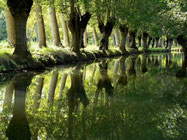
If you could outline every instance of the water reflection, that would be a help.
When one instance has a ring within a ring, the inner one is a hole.
[[[11,119],[7,129],[6,132],[7,137],[11,140],[28,140],[31,138],[31,134],[30,130],[26,116],[25,111],[25,104],[26,92],[27,88],[30,84],[33,76],[31,75],[23,74],[16,76],[14,83],[13,82],[15,89],[15,97],[14,102],[13,115],[12,119]]]
[[[0,92],[4,94],[3,96],[0,95],[0,119],[0,139],[5,139],[5,137],[11,139],[34,139],[32,140],[43,139],[120,139],[184,139],[187,135],[186,123],[187,123],[186,109],[187,99],[186,92],[187,88],[186,70],[187,64],[186,60],[182,61],[182,55],[162,54],[157,55],[155,54],[148,55],[143,54],[138,56],[136,55],[118,58],[114,60],[102,60],[89,66],[79,65],[69,68],[55,69],[49,73],[45,73],[34,77],[32,74],[22,74],[17,77],[5,87],[0,88]],[[184,78],[179,80],[175,76]],[[13,105],[13,114],[11,115],[12,109]],[[14,102],[12,103],[13,98]]]

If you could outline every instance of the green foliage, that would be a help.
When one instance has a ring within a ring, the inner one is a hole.
[[[1,8],[0,10],[0,41],[8,39],[7,38],[6,25],[5,18],[3,14]]]

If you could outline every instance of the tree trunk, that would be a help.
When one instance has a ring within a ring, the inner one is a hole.
[[[49,7],[50,20],[52,33],[54,45],[57,46],[62,46],[62,43],[61,43],[59,31],[58,24],[57,20],[55,7]]]
[[[148,47],[147,42],[148,33],[144,32],[143,35],[143,51],[146,52],[148,51]]]
[[[95,28],[93,28],[93,34],[94,42],[97,47],[98,44],[98,36]]]
[[[161,38],[160,37],[159,46],[160,47],[162,47],[162,43],[163,39]]]
[[[156,48],[160,47],[159,46],[159,37],[156,37]]]
[[[173,44],[173,39],[169,39],[169,50],[170,52]]]
[[[151,37],[149,37],[148,44],[148,49],[150,45],[152,40],[154,39]]]
[[[36,0],[35,4],[36,2],[36,13],[37,21],[38,31],[39,45],[40,48],[45,47],[47,47],[46,40],[46,36],[44,24],[43,16],[42,12],[42,8],[38,2],[37,0]]]
[[[134,52],[137,52],[138,50],[138,48],[136,46],[136,33],[133,31],[129,31],[129,33],[131,41],[130,49]]]
[[[121,25],[119,29],[120,29],[121,36],[120,49],[123,54],[129,53],[126,51],[126,44],[128,33],[128,29],[125,25]]]
[[[99,18],[98,22],[99,26],[99,29],[102,35],[100,43],[100,48],[98,49],[103,50],[108,50],[109,35],[110,36],[111,35],[113,27],[114,27],[114,21],[113,20],[115,19],[111,19],[107,21],[106,25],[104,25],[103,20],[102,22]]]
[[[72,7],[73,9],[71,11],[69,20],[68,24],[70,31],[72,35],[72,41],[71,45],[73,52],[77,53],[78,55],[80,52],[80,48],[84,48],[83,39],[83,35],[87,26],[88,23],[91,17],[91,14],[88,12],[87,11],[84,15],[80,16],[82,17],[80,18],[79,14],[75,12],[74,7]]]
[[[33,0],[17,0],[11,1],[13,0],[8,0],[7,3],[7,4],[14,19],[15,25],[15,33],[16,37],[15,42],[15,49],[13,54],[19,58],[19,59],[23,61],[23,62],[29,60],[27,59],[31,58],[31,54],[28,50],[26,40],[26,26],[28,17],[33,3]]]
[[[84,36],[84,46],[86,47],[88,43],[88,42],[87,29],[85,29]]]
[[[5,14],[6,24],[6,28],[8,36],[8,42],[10,46],[15,46],[15,25],[14,20],[10,11],[7,9],[6,11],[5,9]]]
[[[139,46],[140,47],[141,47],[141,43],[142,37],[140,36],[138,36]]]
[[[152,48],[154,48],[155,44],[155,38],[153,38],[152,44]]]
[[[62,24],[63,28],[64,40],[65,45],[69,47],[70,47],[70,42],[68,29],[67,22],[64,18],[62,12],[61,14]]]
[[[115,34],[116,46],[120,46],[120,37],[118,29],[115,29]]]
[[[116,46],[116,39],[114,34],[112,34],[113,44],[113,46]]]

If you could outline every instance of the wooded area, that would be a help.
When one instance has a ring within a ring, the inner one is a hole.
[[[48,47],[48,45],[52,40],[54,46],[63,47],[70,47],[73,52],[79,54],[81,49],[85,48],[89,44],[93,44],[93,46],[98,46],[100,50],[108,50],[111,46],[109,37],[112,36],[113,40],[113,45],[118,46],[123,54],[134,52],[138,52],[138,47],[143,45],[143,52],[148,52],[150,47],[162,47],[168,49],[170,52],[172,44],[180,44],[182,47],[185,54],[187,55],[187,34],[186,36],[187,30],[187,4],[186,0],[148,0],[150,1],[142,0],[65,0],[0,0],[0,23],[1,27],[0,40],[6,40],[6,35],[8,38],[9,45],[15,48],[13,54],[21,59],[31,58],[32,55],[28,47],[28,42],[33,41],[38,43],[38,47]],[[5,31],[5,20],[6,22],[7,36]],[[90,43],[91,38],[94,40]]]

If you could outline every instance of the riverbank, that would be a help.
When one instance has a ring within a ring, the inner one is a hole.
[[[42,49],[38,49],[32,50],[31,48],[32,55],[32,59],[26,62],[21,61],[15,57],[11,55],[12,51],[12,49],[9,49],[0,54],[0,73],[6,73],[13,72],[13,73],[21,71],[40,71],[46,69],[47,67],[51,67],[57,65],[69,65],[78,63],[82,62],[93,61],[102,58],[107,58],[124,55],[139,54],[144,52],[140,50],[139,52],[135,53],[126,54],[122,54],[118,48],[113,48],[107,51],[101,51],[96,49],[92,49],[88,48],[80,51],[82,52],[78,55],[72,52],[70,49],[66,48],[44,48]],[[150,49],[148,53],[168,52],[168,50],[162,48],[158,49],[157,48],[155,49]]]

